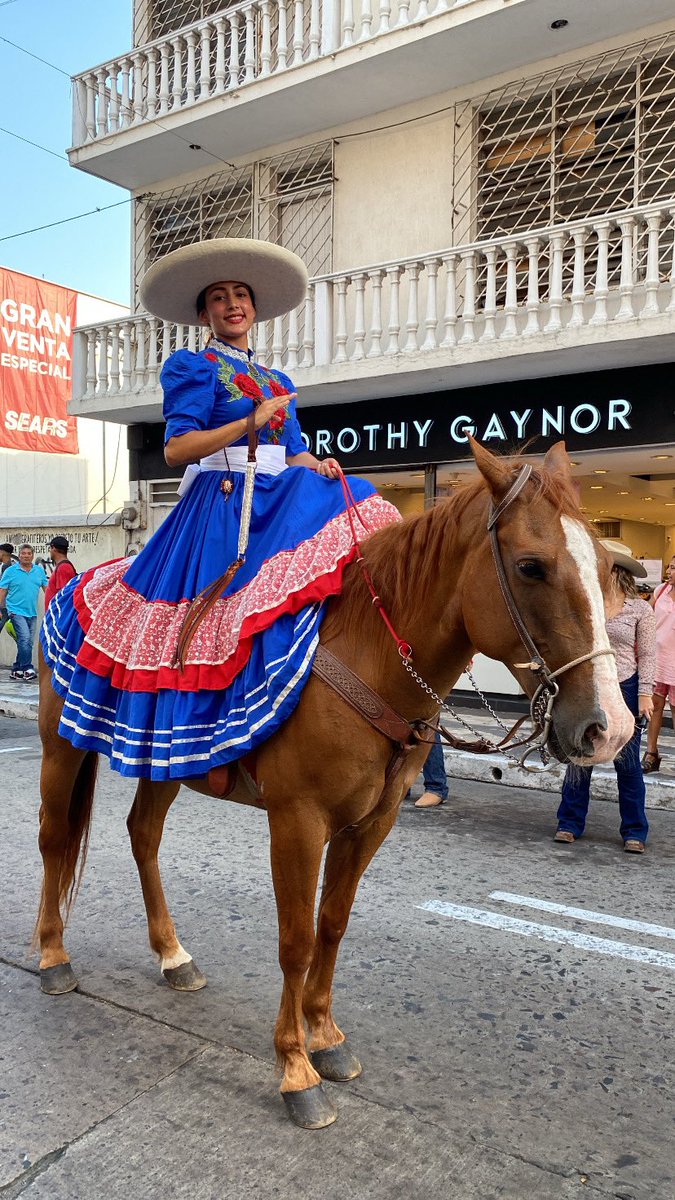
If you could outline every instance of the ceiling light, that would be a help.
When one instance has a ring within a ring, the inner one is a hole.
[[[656,460],[664,460],[671,459],[673,456],[670,454],[663,453],[661,454],[655,454],[650,456],[651,459]]]
[[[642,497],[643,501],[650,502],[653,500],[653,497],[649,496],[644,496],[646,497]]]
[[[623,496],[628,495],[631,493],[628,491],[619,491],[617,494]]]
[[[560,18],[553,21],[550,25],[550,30],[557,31],[566,27],[569,25],[569,20],[562,18]]]
[[[604,485],[590,485],[590,490],[604,490]]]
[[[675,501],[671,502],[665,502],[665,507],[671,507],[675,506]]]
[[[594,469],[593,473],[597,475],[603,475],[608,473],[609,472],[605,469]]]
[[[570,460],[570,464],[573,468],[574,467],[581,465],[579,461]]]

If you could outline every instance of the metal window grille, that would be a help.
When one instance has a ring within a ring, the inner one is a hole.
[[[240,0],[231,0],[231,4],[220,0],[145,0],[145,4],[137,3],[135,29],[135,46],[141,46],[179,30],[198,21],[233,7]]]
[[[591,522],[594,528],[594,531],[599,538],[608,539],[620,539],[621,535],[621,521],[613,519],[601,520],[593,519]]]

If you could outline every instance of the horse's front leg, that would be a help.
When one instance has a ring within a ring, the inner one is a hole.
[[[305,984],[303,996],[303,1008],[309,1031],[310,1059],[323,1078],[339,1082],[355,1079],[361,1072],[361,1064],[349,1047],[344,1035],[335,1022],[332,1013],[332,991],[334,971],[340,944],[346,930],[358,884],[367,866],[393,826],[398,810],[397,805],[378,818],[367,820],[364,824],[341,832],[332,839],[327,852],[322,893],[317,920],[317,933],[314,953]]]
[[[302,1005],[304,981],[314,950],[314,907],[322,854],[327,834],[324,815],[312,811],[311,804],[286,801],[268,812],[271,837],[271,861],[279,924],[279,958],[284,980],[280,1007],[275,1030],[275,1045],[278,1063],[284,1071],[280,1089],[291,1118],[297,1125],[310,1130],[332,1124],[337,1115],[336,1107],[322,1089],[320,1077],[307,1056]]]
[[[179,790],[180,784],[172,782],[156,782],[141,778],[127,822],[133,856],[137,864],[147,915],[150,946],[159,959],[162,973],[170,986],[179,991],[193,991],[205,987],[207,980],[177,938],[175,925],[167,906],[158,865],[158,856],[166,815]]]

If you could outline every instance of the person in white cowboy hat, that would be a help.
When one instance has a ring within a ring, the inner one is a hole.
[[[624,700],[637,721],[649,721],[653,710],[652,696],[655,662],[655,621],[651,606],[637,596],[636,578],[645,578],[648,572],[624,544],[613,540],[601,540],[601,544],[613,559],[610,590],[605,603],[606,626],[610,644],[615,653],[618,676]],[[634,735],[614,762],[619,792],[620,832],[626,853],[644,854],[649,828],[645,810],[645,786],[640,761],[641,726],[637,723]],[[561,802],[557,812],[558,826],[554,838],[555,843],[571,844],[583,835],[589,805],[592,768],[570,765],[567,769],[563,785]]]
[[[254,322],[275,319],[304,303],[309,278],[299,257],[278,245],[250,239],[224,238],[180,248],[151,266],[141,284],[140,297],[147,310],[161,320],[183,327],[200,324],[211,331],[203,351],[177,350],[162,367],[166,462],[172,467],[187,467],[178,504],[138,555],[87,573],[48,610],[41,640],[54,687],[65,699],[60,732],[78,748],[104,751],[122,774],[165,780],[198,777],[241,757],[272,734],[294,709],[312,665],[325,598],[340,591],[343,572],[355,549],[336,460],[318,461],[305,447],[297,415],[295,387],[287,375],[256,362],[248,341]],[[400,518],[396,509],[381,498],[367,481],[351,478],[350,484],[362,525],[370,531]],[[246,461],[255,448],[256,472]]]

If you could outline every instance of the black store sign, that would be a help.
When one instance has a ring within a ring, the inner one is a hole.
[[[562,438],[570,451],[675,444],[675,367],[672,363],[652,366],[521,381],[486,386],[349,403],[302,407],[298,414],[309,449],[319,457],[337,456],[345,468],[367,469],[448,462],[469,458],[468,434],[473,434],[483,445],[497,452],[510,453],[527,446],[528,453],[540,453]]]

